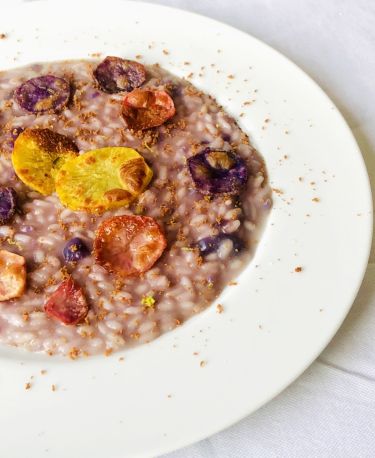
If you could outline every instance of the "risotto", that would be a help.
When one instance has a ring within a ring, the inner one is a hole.
[[[271,195],[263,160],[251,145],[247,136],[212,97],[202,92],[185,80],[175,77],[157,65],[145,67],[139,63],[108,56],[104,61],[68,61],[38,64],[0,72],[0,342],[34,351],[66,355],[73,357],[110,352],[149,341],[173,329],[214,302],[226,285],[233,280],[250,260],[259,238],[262,226],[271,206]]]

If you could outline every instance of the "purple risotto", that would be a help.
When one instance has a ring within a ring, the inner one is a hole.
[[[68,61],[33,65],[0,72],[0,342],[30,350],[76,357],[113,351],[147,342],[176,327],[214,302],[228,283],[232,282],[249,261],[257,245],[262,227],[271,205],[271,193],[263,160],[251,145],[247,136],[213,98],[155,65],[146,67],[139,63],[117,57],[107,57],[102,61]]]

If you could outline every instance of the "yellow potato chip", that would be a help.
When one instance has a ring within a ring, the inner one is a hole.
[[[87,211],[93,213],[102,213],[107,210],[127,206],[138,196],[142,193],[149,183],[152,177],[152,172],[141,155],[133,149],[124,147],[108,147],[89,151],[66,162],[56,174],[56,190],[62,204],[75,211]]]
[[[57,171],[67,160],[77,156],[78,152],[78,148],[74,142],[66,136],[58,134],[49,129],[27,129],[19,135],[15,142],[12,157],[12,161],[14,169],[17,175],[26,185],[42,194],[47,195],[52,194],[55,190],[54,178]]]

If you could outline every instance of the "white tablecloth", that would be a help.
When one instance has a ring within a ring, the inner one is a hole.
[[[164,458],[240,458],[244,457],[279,458],[375,458],[375,263],[375,251],[373,247],[367,274],[358,297],[344,325],[329,346],[312,366],[293,384],[270,403],[232,427],[185,449],[168,454]],[[375,174],[375,0],[147,0],[201,13],[237,27],[259,38],[288,56],[316,80],[337,104],[351,127],[363,152],[372,182],[374,195]]]

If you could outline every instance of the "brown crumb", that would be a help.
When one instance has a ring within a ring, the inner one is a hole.
[[[170,54],[168,50],[164,49],[163,50],[163,54],[168,55]]]
[[[42,375],[44,375],[48,372],[47,371],[43,369],[43,370],[40,371],[41,376]]]
[[[25,385],[25,390],[29,390],[31,387],[32,386],[30,382],[27,382]]]
[[[104,351],[104,355],[108,357],[109,356],[112,354],[113,350],[112,348],[108,348]]]
[[[4,39],[7,38],[7,34],[3,33],[0,33],[0,39]]]
[[[80,353],[80,350],[78,348],[74,347],[72,347],[69,352],[68,355],[72,360],[73,360],[77,359]]]
[[[277,188],[272,188],[272,191],[280,195],[285,193],[281,190]]]
[[[223,314],[224,309],[222,305],[223,304],[217,304],[216,309],[217,313],[221,314],[222,312]]]
[[[121,362],[124,361],[124,357],[120,357],[118,360]]]
[[[199,352],[193,352],[194,357],[195,356],[199,355]]]
[[[100,52],[95,52],[93,53],[92,53],[89,55],[93,58],[98,58],[103,54]]]
[[[298,273],[302,271],[303,270],[301,266],[298,266],[293,270]]]
[[[134,57],[137,59],[141,59],[144,57],[140,54],[138,54]]]
[[[231,281],[227,284],[230,286],[234,286],[239,284],[235,281]]]
[[[201,362],[200,360],[200,366],[201,368],[205,367],[206,363],[206,362],[202,360]]]
[[[229,79],[233,79],[236,77],[232,74],[231,74],[226,77]]]
[[[169,394],[168,393],[167,398],[171,398],[172,396],[173,395]]]
[[[54,393],[55,392],[57,388],[55,384],[53,384],[51,385],[51,389]]]
[[[320,199],[317,197],[316,197],[311,200],[314,202],[320,202]]]

